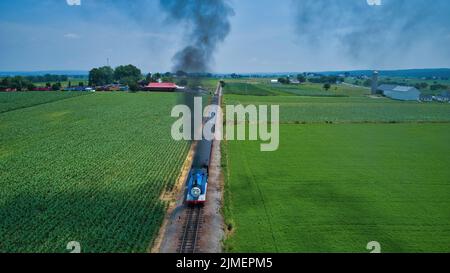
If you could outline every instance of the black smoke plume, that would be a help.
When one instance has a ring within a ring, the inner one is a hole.
[[[230,17],[234,15],[234,11],[226,0],[160,0],[160,4],[163,10],[167,12],[169,20],[187,24],[186,37],[187,45],[174,56],[174,71],[184,71],[190,73],[202,73],[210,71],[214,56],[219,44],[223,42],[230,32],[231,28],[230,21]]]
[[[205,100],[208,98],[194,85],[201,84],[198,76],[206,72],[210,72],[216,50],[229,34],[231,29],[230,17],[234,15],[234,11],[227,0],[160,0],[160,5],[167,14],[169,21],[182,24],[186,27],[185,38],[186,43],[185,47],[176,53],[173,58],[174,63],[173,72],[182,71],[189,73],[189,78],[190,86],[181,97],[181,103],[189,107],[194,114],[194,98],[201,96]],[[204,140],[199,142],[196,153],[194,165],[199,165],[201,160],[197,158],[203,158],[205,154],[208,154],[208,142]],[[191,135],[193,138],[195,128],[192,115],[191,120]]]
[[[448,45],[450,38],[450,0],[382,0],[378,1],[356,0],[293,0],[296,16],[296,26],[300,42],[305,48],[316,50],[318,55],[329,52],[342,56],[347,59],[365,66],[370,65],[378,66],[384,63],[396,63],[401,66],[413,64],[417,59],[432,58],[440,60],[450,57],[450,52]],[[382,5],[369,5],[369,3],[377,3]]]

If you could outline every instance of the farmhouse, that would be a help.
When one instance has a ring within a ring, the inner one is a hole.
[[[439,102],[449,102],[450,98],[447,96],[441,95],[437,95],[439,96],[434,96],[434,99]]]
[[[149,83],[145,88],[145,90],[149,91],[164,92],[173,92],[177,89],[177,85],[174,83]]]
[[[421,101],[426,102],[432,102],[433,100],[433,96],[431,95],[421,95],[420,98]]]
[[[380,90],[384,96],[394,99],[398,100],[411,101],[417,101],[420,99],[420,95],[421,95],[420,91],[414,87],[408,86],[403,86],[393,85],[383,84],[378,87],[378,90]]]

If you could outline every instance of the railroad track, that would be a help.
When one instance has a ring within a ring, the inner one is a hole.
[[[186,210],[186,218],[185,223],[183,227],[183,232],[178,249],[178,253],[194,253],[198,250],[197,246],[199,237],[199,233],[202,225],[203,219],[203,208],[199,206],[189,207]]]

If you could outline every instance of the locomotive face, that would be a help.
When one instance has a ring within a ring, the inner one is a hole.
[[[191,194],[194,198],[198,198],[201,194],[201,189],[197,187],[193,187],[191,190]]]

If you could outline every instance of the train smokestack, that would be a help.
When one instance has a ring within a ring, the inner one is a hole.
[[[376,95],[378,92],[378,80],[379,72],[377,71],[373,71],[372,79],[371,84],[371,93],[372,95]]]

